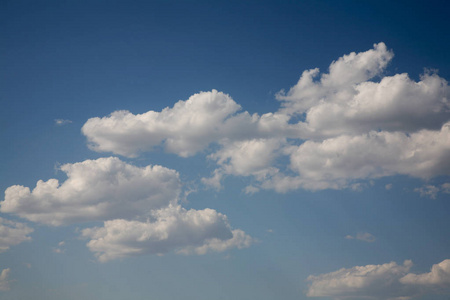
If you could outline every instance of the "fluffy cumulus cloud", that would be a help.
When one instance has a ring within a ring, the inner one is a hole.
[[[291,168],[297,172],[304,185],[313,189],[317,187],[339,188],[347,185],[352,180],[375,178],[399,174],[412,176],[426,179],[440,175],[450,175],[450,123],[446,123],[439,131],[425,130],[410,134],[399,132],[377,132],[373,131],[367,134],[353,136],[345,135],[318,142],[308,141],[297,147],[292,147],[291,160]]]
[[[239,229],[232,229],[226,216],[212,209],[196,210],[187,210],[178,205],[182,188],[178,173],[173,170],[158,166],[139,167],[126,163],[115,157],[109,157],[61,166],[61,170],[66,173],[67,178],[61,185],[58,180],[39,181],[32,191],[27,187],[17,185],[9,187],[5,192],[5,199],[1,204],[1,212],[11,213],[32,221],[55,226],[91,221],[101,221],[105,224],[101,227],[87,228],[82,231],[82,236],[89,239],[87,246],[102,261],[142,254],[161,254],[171,251],[186,254],[194,253],[201,254],[212,251],[219,252],[234,248],[248,247],[252,242],[252,238]],[[30,238],[25,236],[33,230],[23,224],[0,219],[0,252],[12,246]],[[64,241],[52,250],[57,253],[64,253]]]
[[[384,43],[379,43],[369,50],[345,55],[330,64],[328,71],[322,74],[318,68],[304,71],[297,84],[286,92],[282,91],[275,96],[282,103],[279,110],[261,115],[245,112],[229,95],[216,91],[198,93],[159,112],[151,111],[136,115],[126,111],[113,112],[110,116],[88,120],[82,128],[92,149],[102,152],[111,152],[126,156],[134,156],[157,147],[163,147],[166,151],[185,157],[204,151],[217,165],[210,178],[202,178],[205,184],[220,189],[223,176],[251,176],[255,181],[245,190],[252,193],[261,189],[274,189],[280,192],[301,188],[313,190],[332,188],[338,189],[365,185],[359,181],[400,174],[428,179],[440,175],[448,175],[450,156],[450,88],[446,80],[434,73],[426,71],[417,82],[405,74],[384,75],[386,68],[394,56]]]
[[[222,142],[222,148],[208,157],[210,159],[215,161],[219,167],[214,172],[213,176],[209,178],[203,178],[202,181],[207,185],[217,188],[221,187],[220,182],[224,175],[245,176],[253,176],[260,181],[265,181],[274,174],[278,173],[278,168],[273,167],[273,163],[280,154],[277,152],[282,151],[283,147],[286,143],[286,139],[265,139],[261,138],[257,139],[229,142]],[[249,193],[259,189],[249,186],[247,189]]]
[[[440,130],[424,130],[409,134],[401,132],[372,132],[360,135],[344,135],[319,141],[313,141],[309,140],[297,146],[284,146],[281,152],[289,157],[288,174],[275,167],[266,168],[265,176],[257,176],[258,172],[253,174],[262,188],[271,189],[281,192],[302,188],[311,190],[353,188],[357,190],[363,186],[362,180],[369,180],[392,175],[406,175],[424,179],[428,179],[441,175],[450,175],[450,123],[445,123]]]
[[[50,179],[46,181],[39,180],[32,191],[27,187],[17,185],[9,187],[5,192],[5,199],[1,204],[1,213],[12,213],[28,220],[57,226],[58,225],[87,221],[99,221],[117,218],[133,218],[144,215],[148,211],[166,206],[177,201],[178,194],[181,187],[177,172],[160,166],[137,167],[126,163],[117,158],[111,157],[94,160],[88,160],[78,163],[61,165],[61,170],[67,174],[67,178],[61,185],[57,179]]]
[[[320,76],[320,80],[314,80],[321,74],[317,68],[303,73],[298,83],[286,93],[281,92],[276,96],[282,103],[285,112],[291,115],[306,113],[306,124],[311,136],[334,136],[342,134],[367,132],[371,130],[402,131],[410,132],[422,129],[439,129],[443,123],[449,120],[450,104],[449,100],[450,90],[447,81],[435,74],[425,73],[419,82],[412,81],[407,74],[400,74],[382,77],[379,82],[369,81],[375,77],[380,76],[393,56],[392,52],[388,51],[384,43],[375,44],[374,49],[362,53],[345,55],[330,65],[329,72]]]
[[[89,119],[83,126],[82,131],[88,139],[91,149],[100,152],[111,152],[125,156],[133,157],[144,151],[149,151],[158,146],[163,146],[165,150],[183,157],[191,156],[205,149],[212,143],[225,139],[230,141],[245,139],[249,137],[268,137],[278,135],[298,136],[297,126],[287,124],[289,117],[283,114],[269,113],[260,116],[256,114],[251,115],[247,112],[237,112],[242,108],[229,95],[213,90],[209,92],[201,92],[192,96],[186,101],[180,100],[171,108],[167,107],[160,112],[151,111],[135,115],[128,111],[117,111],[106,117]]]
[[[378,265],[357,266],[349,269],[344,268],[337,271],[316,276],[311,275],[307,279],[310,283],[307,293],[308,297],[328,297],[334,299],[378,299],[382,300],[395,299],[408,299],[434,293],[439,293],[450,290],[450,260],[445,260],[438,264],[432,266],[431,272],[422,274],[409,273],[413,263],[407,259],[403,265],[399,265],[394,262]]]
[[[148,150],[164,142],[166,149],[182,156],[189,156],[204,148],[216,135],[226,118],[241,108],[227,95],[215,91],[211,92],[195,94],[186,101],[180,101],[171,108],[167,108],[160,112],[150,111],[143,114],[134,115],[127,111],[116,111],[107,117],[90,119],[84,124],[82,131],[88,138],[92,148],[97,151],[108,151],[127,156],[134,156],[141,151]]]
[[[230,96],[215,90],[209,92],[201,92],[192,96],[186,101],[179,100],[172,108],[166,108],[160,112],[150,111],[143,114],[135,115],[127,111],[117,111],[106,117],[89,119],[83,126],[82,131],[88,139],[91,149],[100,152],[111,152],[125,156],[133,157],[143,151],[148,151],[158,146],[163,146],[167,151],[183,157],[187,157],[205,149],[212,143],[223,139],[230,141],[240,140],[256,136],[270,136],[282,132],[284,136],[288,132],[296,134],[293,126],[287,126],[288,116],[270,113],[260,116],[256,114],[251,115],[247,112],[236,113],[242,108]]]
[[[393,299],[403,297],[402,285],[398,280],[406,275],[412,265],[412,261],[405,261],[403,265],[398,265],[394,262],[378,265],[357,266],[349,269],[344,268],[337,271],[316,276],[309,276],[307,280],[311,282],[307,294],[310,297],[330,297],[336,299],[346,298],[365,299]]]
[[[408,284],[438,289],[441,288],[450,288],[450,259],[448,259],[443,261],[438,264],[433,265],[429,273],[419,274],[408,274],[399,280],[404,284]]]
[[[89,249],[94,252],[100,261],[104,262],[112,259],[145,254],[163,254],[172,250],[187,254],[192,253],[203,254],[209,251],[216,251],[220,252],[232,248],[239,248],[248,247],[253,239],[240,230],[232,230],[225,216],[212,209],[196,210],[187,210],[178,206],[170,206],[160,210],[153,211],[151,218],[145,222],[133,221],[118,219],[105,222],[103,227],[96,227],[83,230],[82,235],[91,239],[88,243]]]
[[[283,101],[283,108],[290,114],[306,112],[317,105],[321,100],[326,98],[330,99],[335,98],[344,101],[348,100],[354,85],[364,82],[380,74],[385,68],[393,56],[392,51],[388,51],[384,43],[375,44],[373,49],[357,54],[353,52],[340,58],[329,65],[329,73],[321,75],[321,80],[316,83],[314,79],[321,73],[318,68],[304,71],[297,84],[286,93],[282,91],[278,93],[277,99]]]
[[[7,220],[3,218],[0,218],[0,253],[8,250],[12,246],[22,243],[22,242],[32,240],[28,235],[34,231],[33,229],[22,223],[13,221]]]
[[[284,141],[277,139],[265,139],[241,141],[227,145],[209,157],[215,159],[220,167],[215,174],[252,175],[262,188],[273,189],[280,192],[301,188],[312,190],[327,189],[337,189],[354,187],[358,181],[396,175],[406,175],[424,179],[428,179],[441,175],[450,175],[450,123],[445,123],[440,130],[423,130],[409,134],[402,132],[372,131],[368,133],[359,135],[344,135],[319,141],[308,140],[297,146],[287,145]],[[290,163],[284,172],[273,163],[281,155],[286,155],[289,159]]]
[[[252,140],[237,141],[230,143],[224,143],[223,148],[209,156],[211,159],[216,160],[226,174],[238,175],[243,176],[247,176],[251,174],[266,173],[272,164],[277,154],[276,153],[285,142],[277,139],[254,139]]]
[[[7,269],[3,269],[1,273],[0,274],[0,291],[8,291],[10,288],[10,280],[8,279],[10,271],[10,270],[8,267]]]

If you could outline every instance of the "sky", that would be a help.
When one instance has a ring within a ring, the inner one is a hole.
[[[450,297],[450,74],[449,3],[443,1],[5,1],[0,2],[0,189],[5,192],[0,200],[0,299],[72,300],[79,299],[119,300],[234,299],[369,299],[380,300],[421,299],[442,300]]]

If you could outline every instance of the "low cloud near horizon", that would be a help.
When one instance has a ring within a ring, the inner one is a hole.
[[[406,260],[401,266],[394,262],[387,263],[380,265],[375,265],[357,266],[349,269],[343,268],[337,271],[316,276],[312,275],[307,279],[310,283],[307,293],[308,297],[329,297],[333,299],[376,299],[378,300],[409,299],[422,296],[425,294],[435,294],[450,291],[450,258],[439,263],[432,266],[430,272],[421,274],[415,274],[409,272],[413,265],[412,261]]]

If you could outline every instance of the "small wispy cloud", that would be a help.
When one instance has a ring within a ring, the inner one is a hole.
[[[56,253],[61,254],[65,252],[65,251],[64,247],[65,243],[66,242],[62,241],[58,243],[58,247],[53,248],[53,252]]]
[[[419,188],[414,188],[414,192],[420,193],[421,198],[422,197],[428,197],[435,200],[439,193],[450,193],[450,183],[445,183],[439,186],[429,185],[427,185],[423,186]]]
[[[349,235],[345,236],[345,239],[354,239],[362,241],[371,243],[375,241],[377,239],[373,235],[367,232],[362,233],[361,231],[359,234],[358,232],[355,236]]]
[[[67,119],[55,119],[54,121],[56,126],[61,126],[72,123],[72,121]]]
[[[250,195],[257,193],[259,190],[260,189],[256,187],[249,185],[251,186],[247,186],[244,190],[245,194]]]
[[[7,269],[3,269],[0,274],[0,291],[8,291],[10,288],[10,283],[9,276],[10,270],[8,267]]]

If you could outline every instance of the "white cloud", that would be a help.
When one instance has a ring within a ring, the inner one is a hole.
[[[450,288],[450,259],[446,259],[438,264],[434,264],[431,269],[430,273],[418,274],[419,275],[413,274],[408,274],[399,280],[404,284],[408,284],[427,287],[434,288]]]
[[[221,186],[220,182],[225,175],[244,176],[255,176],[259,181],[263,181],[269,176],[278,172],[278,169],[272,166],[279,153],[286,141],[278,139],[264,139],[255,139],[231,142],[227,141],[222,141],[222,148],[209,156],[208,158],[214,160],[218,164],[219,168],[215,170],[212,177],[208,178],[202,178],[202,183],[219,189]],[[249,186],[244,190],[248,195],[255,192],[259,189],[253,186]]]
[[[375,241],[377,239],[373,235],[367,232],[361,232],[359,233],[358,233],[354,236],[348,235],[344,238],[349,239],[356,239],[362,241],[371,243]]]
[[[55,125],[60,126],[61,126],[72,123],[72,121],[71,120],[61,119],[55,119],[54,122],[55,120]]]
[[[167,151],[186,157],[192,155],[206,147],[211,142],[217,138],[218,133],[226,118],[238,111],[241,107],[227,95],[214,90],[210,92],[204,92],[193,95],[187,100],[177,102],[173,108],[166,108],[160,112],[150,111],[143,114],[134,115],[127,111],[116,111],[107,117],[90,119],[84,124],[82,131],[87,137],[93,150],[105,152],[111,152],[127,156],[135,156],[142,151],[147,151],[163,143]]]
[[[60,254],[65,253],[65,248],[63,246],[66,244],[64,243],[66,242],[62,241],[58,243],[58,247],[54,247],[53,250],[54,253],[56,253]]]
[[[22,242],[32,240],[28,235],[34,231],[33,229],[22,223],[13,221],[7,220],[3,218],[0,218],[0,253],[8,250],[12,246],[22,243]]]
[[[307,280],[311,282],[306,296],[313,297],[329,297],[335,299],[394,299],[411,295],[411,290],[404,291],[404,287],[398,280],[408,273],[412,265],[412,261],[405,261],[403,265],[398,265],[394,262],[378,265],[357,266],[349,269],[344,268],[337,271],[316,276],[309,276]]]
[[[445,183],[441,185],[441,189],[443,193],[450,193],[450,181],[449,183]]]
[[[450,96],[450,90],[446,81],[435,74],[426,74],[422,76],[421,81],[415,82],[409,78],[407,74],[399,74],[391,77],[385,77],[379,82],[364,82],[354,87],[355,95],[344,100],[332,98],[320,101],[314,106],[310,108],[306,114],[306,121],[313,135],[332,136],[343,134],[367,132],[371,130],[399,131],[414,132],[421,129],[439,129],[449,118],[450,104],[448,100]]]
[[[330,65],[328,74],[322,74],[320,82],[315,82],[313,79],[319,75],[319,68],[304,71],[298,83],[289,90],[286,94],[282,91],[277,95],[277,99],[283,102],[283,106],[288,114],[301,113],[306,112],[322,100],[328,98],[344,99],[355,93],[350,87],[379,75],[385,68],[393,56],[392,51],[388,51],[384,43],[374,44],[374,49],[363,52],[357,54],[353,52],[338,59]]]
[[[432,199],[436,199],[439,194],[442,193],[446,193],[446,194],[450,193],[450,183],[444,183],[439,186],[435,186],[430,184],[426,185],[423,186],[419,188],[415,188],[413,192],[419,192],[421,197],[428,197]]]
[[[419,188],[415,188],[414,191],[420,193],[420,196],[423,197],[428,197],[432,199],[436,199],[436,197],[440,189],[438,187],[431,185],[426,185],[424,186]]]
[[[257,193],[260,189],[254,186],[250,185],[248,187],[247,185],[244,189],[244,192],[249,195],[256,193]]]
[[[66,173],[68,177],[61,185],[56,178],[45,181],[40,180],[32,191],[27,187],[17,185],[9,187],[5,192],[5,199],[1,204],[1,213],[12,213],[28,220],[56,226],[71,223],[122,218],[134,218],[140,216],[144,217],[152,209],[160,208],[176,202],[181,188],[177,172],[160,166],[148,166],[140,168],[126,163],[113,157],[88,160],[78,163],[61,165],[61,170]]]
[[[329,297],[333,299],[376,299],[380,300],[389,299],[407,299],[437,293],[446,293],[450,292],[450,260],[448,259],[432,266],[431,272],[417,275],[409,272],[413,262],[406,260],[403,265],[398,265],[394,262],[378,265],[357,266],[348,269],[344,268],[337,271],[316,276],[309,276],[307,280],[311,282],[307,292],[307,296],[312,297]]]
[[[382,77],[379,82],[368,81],[376,76],[381,76],[384,69],[393,56],[383,43],[379,43],[371,50],[357,54],[353,53],[344,56],[331,64],[329,74],[323,74],[318,81],[313,80],[320,74],[318,69],[305,71],[297,84],[286,93],[280,93],[276,96],[282,103],[282,111],[289,115],[304,114],[305,121],[302,125],[301,137],[307,140],[297,146],[286,146],[283,151],[290,152],[290,168],[299,175],[290,175],[286,172],[277,172],[271,177],[261,181],[263,188],[270,188],[281,192],[301,188],[313,190],[331,188],[340,189],[364,186],[358,181],[400,174],[427,179],[441,175],[449,175],[450,147],[450,88],[445,80],[434,74],[424,74],[419,82],[414,82],[405,74]]]
[[[298,83],[286,94],[282,92],[277,95],[284,108],[284,112],[290,115],[306,113],[306,128],[308,128],[310,137],[331,137],[343,134],[355,134],[377,130],[413,132],[422,129],[437,129],[450,119],[450,90],[447,81],[435,74],[426,73],[422,76],[420,81],[416,82],[410,79],[407,74],[399,74],[392,76],[385,76],[378,82],[368,81],[376,76],[381,74],[393,56],[392,52],[388,51],[384,43],[375,44],[374,49],[356,54],[345,55],[330,65],[329,74],[323,74],[319,80],[314,80],[319,74],[319,70],[315,69],[304,72]]]
[[[3,269],[1,273],[0,274],[0,291],[8,291],[10,288],[10,282],[8,279],[10,271],[10,270],[8,267],[7,269]]]
[[[440,131],[424,130],[410,134],[398,132],[377,132],[373,131],[367,134],[353,136],[345,135],[320,141],[307,141],[298,146],[289,146],[284,149],[285,153],[290,153],[290,169],[295,173],[289,175],[278,170],[260,180],[262,188],[275,190],[282,193],[300,188],[311,190],[353,188],[359,188],[364,186],[360,181],[395,175],[406,175],[426,179],[442,175],[450,175],[450,123],[446,123]]]
[[[83,125],[82,132],[87,137],[91,149],[100,152],[111,152],[125,156],[133,157],[144,151],[150,151],[157,146],[163,146],[167,152],[171,152],[183,157],[191,156],[205,149],[212,143],[216,143],[225,138],[224,142],[243,140],[250,138],[260,138],[278,136],[299,136],[299,126],[288,124],[289,117],[283,114],[275,113],[268,113],[261,116],[255,114],[251,115],[247,112],[236,113],[242,108],[230,96],[215,90],[210,92],[201,92],[192,96],[186,101],[179,100],[172,108],[167,107],[160,112],[151,111],[135,115],[127,111],[116,111],[107,117],[90,119]]]
[[[240,249],[248,247],[256,241],[243,231],[239,229],[231,230],[232,238],[223,240],[219,238],[212,238],[205,240],[204,244],[196,247],[192,246],[188,246],[183,249],[179,251],[179,253],[188,254],[194,253],[200,255],[205,254],[209,252],[221,252],[225,251],[229,249],[236,248]]]
[[[308,141],[296,147],[291,147],[291,168],[299,174],[298,178],[292,179],[286,188],[297,188],[301,186],[308,189],[337,188],[347,187],[352,180],[370,179],[400,174],[426,179],[440,175],[450,175],[450,123],[446,123],[440,131],[423,130],[409,135],[399,132],[371,132],[367,134],[355,136],[346,135],[328,139],[321,142]]]
[[[274,113],[268,113],[261,116],[255,114],[251,115],[247,112],[236,113],[242,108],[230,96],[215,90],[208,92],[201,92],[193,95],[186,101],[179,100],[172,108],[167,107],[160,112],[151,111],[135,115],[127,111],[117,111],[106,117],[89,119],[83,126],[82,131],[87,138],[91,149],[100,152],[111,152],[125,156],[134,157],[141,152],[150,151],[156,147],[163,146],[167,152],[174,153],[183,157],[191,156],[205,149],[212,143],[216,143],[223,139],[230,141],[244,140],[250,138],[256,138],[273,137],[277,135],[299,137],[299,125],[288,124],[289,117],[284,114]]]
[[[91,251],[95,253],[99,261],[103,262],[114,259],[145,254],[163,254],[173,250],[185,254],[194,253],[203,254],[209,251],[221,252],[231,248],[239,248],[248,247],[253,239],[240,230],[232,230],[225,215],[211,209],[197,210],[187,210],[178,206],[171,206],[152,212],[151,219],[145,222],[129,221],[121,219],[106,221],[103,227],[88,228],[82,231],[83,236],[91,239],[87,245]]]
[[[223,177],[223,175],[220,169],[216,169],[211,177],[207,178],[203,178],[201,179],[202,183],[217,190],[220,190],[222,187],[221,181]]]
[[[252,140],[248,140],[225,143],[222,149],[210,155],[210,158],[217,161],[218,165],[222,167],[224,173],[228,174],[244,176],[259,174],[261,176],[270,171],[269,169],[277,155],[276,153],[285,142],[285,141],[277,139],[254,139]]]

